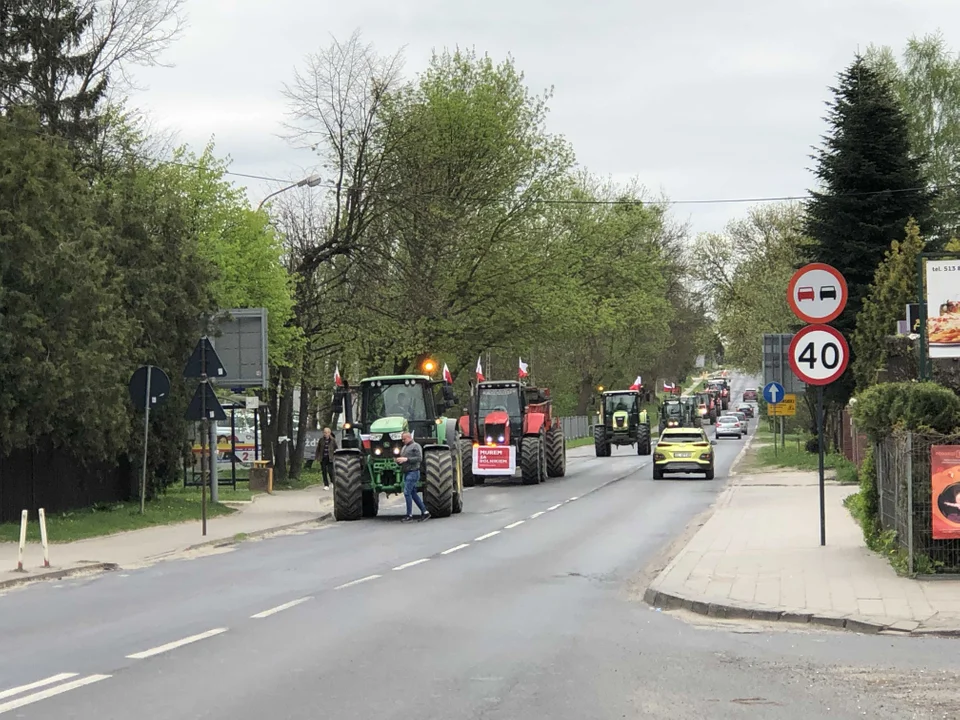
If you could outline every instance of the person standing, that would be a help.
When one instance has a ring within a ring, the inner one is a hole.
[[[424,504],[417,491],[417,487],[421,474],[420,470],[423,457],[422,447],[415,442],[410,432],[403,432],[402,437],[403,447],[397,461],[404,467],[404,495],[406,503],[406,514],[401,522],[409,522],[413,520],[412,507],[415,502],[420,511],[420,522],[429,519],[431,515],[426,510]]]
[[[337,448],[337,442],[329,427],[323,428],[321,439],[318,440],[315,458],[320,462],[323,481],[324,489],[329,490],[332,476],[332,469],[334,453]]]

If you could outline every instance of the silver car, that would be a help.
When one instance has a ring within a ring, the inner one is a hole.
[[[738,418],[732,415],[722,415],[717,420],[715,426],[715,438],[728,437],[735,437],[740,440],[745,433],[740,421]]]
[[[740,422],[744,436],[748,433],[749,426],[749,422],[746,416],[746,414],[740,411],[733,411],[726,413],[737,418]]]

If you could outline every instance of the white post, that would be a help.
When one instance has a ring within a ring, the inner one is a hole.
[[[23,562],[26,540],[28,519],[28,509],[23,509],[21,517],[21,523],[19,541],[18,564],[17,570],[24,573]]]
[[[41,539],[44,561],[44,568],[50,568],[47,529],[45,519],[45,510],[40,507],[38,512],[39,516]]]

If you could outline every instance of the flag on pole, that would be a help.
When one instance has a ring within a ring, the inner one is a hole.
[[[642,385],[642,378],[638,375],[635,380],[633,384],[628,388],[631,390],[639,390]]]
[[[478,357],[478,361],[476,367],[476,374],[478,382],[483,382],[485,378],[484,377],[481,362],[481,357]]]
[[[520,378],[528,377],[528,364],[523,362],[522,358],[518,358],[519,360],[519,369],[518,374]]]
[[[343,383],[339,370],[338,362],[335,367],[334,380],[336,386],[341,387]]]
[[[663,392],[671,393],[675,392],[676,388],[676,384],[664,382],[663,387]]]
[[[443,365],[443,370],[442,374],[444,382],[448,384],[453,384],[453,378],[451,373],[446,363]]]

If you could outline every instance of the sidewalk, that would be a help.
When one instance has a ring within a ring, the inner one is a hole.
[[[17,543],[0,543],[0,588],[45,579],[54,579],[84,572],[134,567],[176,557],[200,548],[231,543],[243,536],[254,536],[317,522],[331,517],[332,493],[318,485],[304,490],[278,491],[271,495],[257,495],[249,502],[228,504],[239,509],[231,515],[207,519],[207,536],[201,535],[201,518],[189,522],[149,528],[63,544],[51,544],[49,548],[51,568],[43,568],[42,548],[38,543],[27,545],[24,556],[25,572],[16,572],[18,549]]]
[[[960,580],[919,581],[898,576],[886,560],[866,548],[860,528],[841,502],[858,488],[840,485],[828,478],[826,485],[826,547],[820,547],[818,478],[816,473],[781,471],[757,474],[733,475],[718,499],[713,514],[677,556],[663,570],[643,595],[648,604],[665,609],[682,609],[719,618],[769,620],[817,624],[863,632],[891,631],[921,635],[960,635]]]

